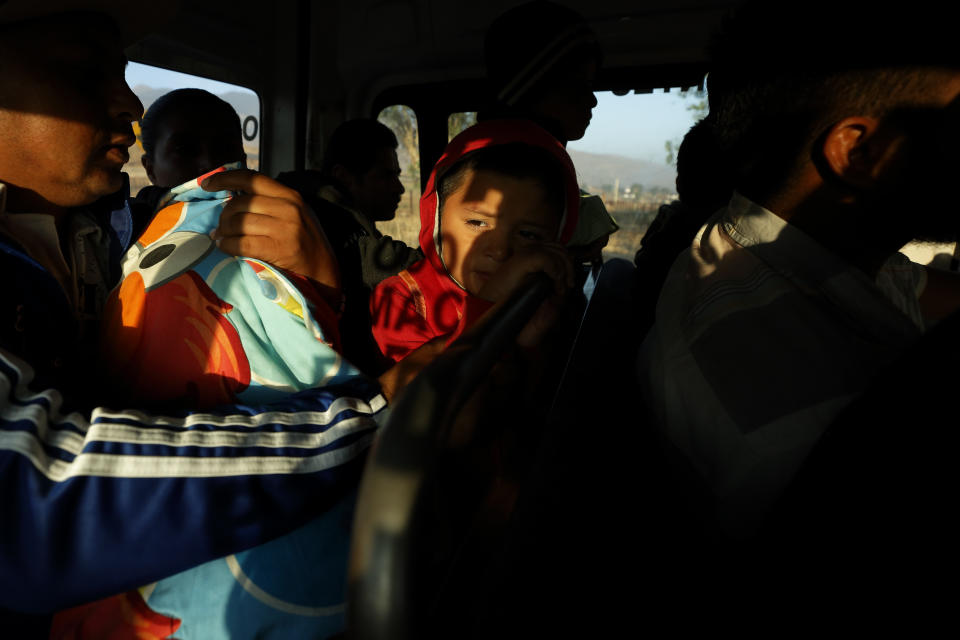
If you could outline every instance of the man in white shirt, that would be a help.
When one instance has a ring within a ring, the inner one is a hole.
[[[689,458],[713,494],[721,527],[734,537],[754,533],[819,438],[842,408],[865,389],[874,377],[918,339],[926,323],[952,310],[953,303],[932,294],[944,290],[943,278],[907,261],[897,250],[914,238],[949,238],[958,225],[943,209],[952,175],[959,167],[943,141],[959,114],[960,72],[955,55],[948,53],[935,16],[918,8],[905,16],[883,16],[864,2],[805,5],[790,17],[778,3],[749,4],[729,28],[717,50],[709,79],[711,114],[707,119],[724,157],[715,159],[718,170],[729,172],[733,198],[707,224],[670,271],[658,301],[656,321],[640,352],[639,379],[659,428]]]

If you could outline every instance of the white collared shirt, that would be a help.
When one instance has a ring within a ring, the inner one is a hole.
[[[660,428],[691,460],[715,493],[721,524],[734,535],[752,532],[770,505],[778,498],[824,430],[848,403],[866,388],[875,375],[918,339],[923,329],[918,298],[925,284],[925,270],[897,253],[883,266],[875,282],[778,216],[736,193],[729,204],[702,228],[689,250],[680,255],[667,277],[656,309],[656,320],[640,351],[639,381]]]

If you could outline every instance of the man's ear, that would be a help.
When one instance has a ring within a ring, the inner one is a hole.
[[[153,158],[145,154],[141,156],[141,161],[144,168],[151,183],[152,184],[157,184],[156,179],[154,173],[154,164],[152,159]]]
[[[826,169],[842,182],[857,189],[871,188],[875,183],[880,167],[888,152],[888,143],[883,141],[876,135],[879,128],[879,120],[873,117],[856,116],[846,118],[833,125],[822,140],[822,154]]]

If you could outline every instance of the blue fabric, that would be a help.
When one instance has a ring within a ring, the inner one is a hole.
[[[193,351],[178,350],[186,341],[195,346],[200,336],[185,319],[177,323],[151,323],[151,314],[166,313],[177,320],[197,309],[199,318],[214,308],[210,301],[214,296],[226,322],[232,327],[238,352],[225,362],[224,375],[247,375],[235,397],[244,401],[266,401],[287,395],[288,390],[336,384],[356,379],[362,375],[325,342],[323,329],[306,298],[283,274],[262,261],[230,256],[216,248],[209,235],[217,228],[221,213],[233,194],[202,190],[197,179],[174,188],[158,203],[159,214],[124,258],[124,277],[137,279],[133,287],[120,286],[114,293],[119,302],[107,312],[122,316],[125,331],[140,323],[138,351],[124,353],[120,367],[134,387],[145,385],[156,391],[158,374],[188,386],[220,373],[208,359],[204,369],[186,367],[175,359],[179,352],[193,367]],[[146,602],[155,611],[183,621],[176,635],[181,639],[326,637],[342,630],[351,517],[355,495],[351,494],[332,509],[295,532],[245,552],[204,564],[156,583]],[[169,446],[109,442],[98,443],[97,452],[121,455],[170,455]],[[193,447],[184,453],[197,457],[267,455],[263,448],[225,448]],[[294,457],[322,454],[343,446],[339,440],[314,450],[274,449],[274,453]],[[126,304],[141,311],[137,317],[122,309]],[[184,281],[183,274],[189,271],[198,277]],[[179,393],[174,385],[161,387]],[[215,348],[224,349],[222,339]]]
[[[326,638],[343,631],[347,564],[352,520],[356,494],[352,492],[322,516],[294,532],[251,550],[211,562],[158,583],[148,592],[147,603],[155,611],[181,619],[182,623],[175,636],[180,639],[236,640],[246,638]]]

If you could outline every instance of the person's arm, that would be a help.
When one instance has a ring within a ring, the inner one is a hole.
[[[133,588],[197,565],[261,543],[297,527],[323,511],[355,480],[376,428],[374,417],[386,404],[376,383],[360,379],[350,384],[301,392],[271,406],[230,406],[204,412],[172,411],[160,416],[139,411],[96,408],[90,416],[70,412],[56,390],[32,388],[30,367],[0,348],[0,554],[0,607],[27,612],[48,612]]]
[[[388,236],[375,237],[371,236],[362,236],[357,240],[364,285],[372,289],[381,282],[407,268],[424,257],[422,251],[417,247],[411,247],[400,241]]]
[[[417,349],[438,336],[430,328],[424,316],[426,311],[422,306],[426,304],[423,298],[411,291],[401,278],[395,276],[383,281],[370,295],[370,312],[372,334],[383,356],[394,362],[399,362]]]

